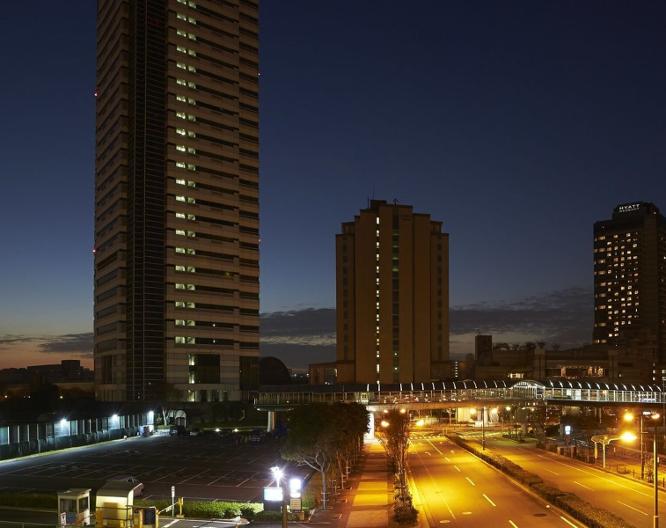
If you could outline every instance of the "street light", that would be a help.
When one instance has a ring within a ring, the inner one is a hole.
[[[602,444],[602,466],[605,470],[606,466],[606,446],[610,444],[613,441],[619,440],[628,443],[635,441],[637,437],[634,433],[628,431],[624,432],[618,436],[613,437],[609,435],[592,435],[591,440],[595,445],[595,462],[598,455],[598,449],[597,444]]]
[[[644,435],[648,432],[644,430],[644,418],[648,417],[656,421],[660,418],[660,414],[649,411],[643,411],[639,414],[640,422],[639,421],[640,430],[639,435],[640,441],[641,479],[642,481],[645,477],[645,462]],[[632,423],[635,419],[634,412],[626,411],[623,416],[623,420],[628,423]]]
[[[282,528],[287,528],[287,524],[288,520],[287,515],[287,508],[284,491],[282,487],[281,481],[284,474],[283,470],[278,466],[274,466],[270,468],[278,488],[280,488],[282,492],[282,505],[281,503],[282,511]]]
[[[383,419],[380,423],[381,427],[386,428],[390,425],[388,421],[384,420]]]

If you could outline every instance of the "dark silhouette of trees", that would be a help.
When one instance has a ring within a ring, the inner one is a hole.
[[[282,457],[299,465],[307,466],[320,473],[322,484],[322,507],[326,508],[328,501],[328,481],[332,475],[339,475],[342,484],[349,474],[350,467],[361,452],[363,435],[367,430],[367,413],[364,407],[358,404],[345,404],[341,403],[327,404],[316,403],[297,407],[290,413],[287,438],[282,450]]]

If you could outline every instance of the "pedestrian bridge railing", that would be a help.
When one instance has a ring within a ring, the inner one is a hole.
[[[432,382],[383,386],[379,384],[353,385],[330,385],[278,386],[262,387],[255,399],[255,405],[260,408],[292,406],[312,403],[355,402],[367,405],[432,404],[449,403],[453,406],[460,406],[463,402],[540,401],[547,403],[570,403],[637,404],[666,404],[666,394],[658,385],[635,385],[563,380],[547,380],[543,382],[524,380],[512,383],[503,380],[494,382],[467,380],[455,382]]]

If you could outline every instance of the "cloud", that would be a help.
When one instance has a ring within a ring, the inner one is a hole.
[[[20,335],[0,335],[0,368],[19,367],[39,364],[50,363],[70,358],[81,359],[85,365],[92,364],[93,333],[72,333],[72,334],[32,336]]]
[[[535,339],[567,346],[573,346],[590,340],[593,323],[593,295],[591,290],[580,288],[571,288],[550,292],[540,296],[533,296],[513,301],[490,303],[484,303],[455,307],[450,312],[450,322],[451,334],[489,333],[494,334],[503,334],[512,333],[533,335]]]
[[[262,338],[292,336],[335,335],[335,309],[331,308],[316,309],[311,308],[301,310],[266,313],[261,315],[261,332]]]
[[[1,336],[0,337],[0,348],[6,348],[9,346],[18,344],[34,342],[40,338],[28,336],[18,335],[6,334]]]
[[[456,306],[450,309],[450,341],[452,358],[473,352],[474,336],[479,333],[493,334],[495,341],[515,342],[542,341],[567,347],[589,342],[593,323],[593,291],[583,288],[568,288],[514,300]],[[261,343],[262,355],[275,355],[292,367],[305,367],[309,363],[335,360],[335,308],[325,308],[266,313],[261,315]]]
[[[93,346],[93,333],[89,332],[88,333],[68,334],[46,338],[39,346],[40,351],[46,353],[71,353],[88,356],[92,356]]]

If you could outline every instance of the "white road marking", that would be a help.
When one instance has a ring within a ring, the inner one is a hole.
[[[470,511],[466,511],[461,513],[463,514],[461,515],[470,515],[473,513]]]
[[[475,486],[475,484],[469,477],[465,477],[468,482],[473,486]]]
[[[646,516],[648,516],[648,513],[644,512],[641,510],[623,502],[618,500],[617,502],[622,505],[640,513]]]
[[[444,459],[447,461],[445,462],[450,462],[450,459],[449,458],[445,456]]]
[[[619,487],[626,489],[646,497],[652,497],[651,494],[642,492],[630,486],[624,485],[611,479],[604,477],[602,471],[591,468],[593,470],[584,469],[562,462],[556,459],[557,455],[553,455],[549,457],[539,454],[535,454],[540,458],[544,458],[561,465],[583,473],[593,475],[597,478],[604,480]],[[660,497],[659,501],[664,502]]]
[[[456,465],[454,465],[454,468],[459,472],[461,472],[460,468]]]
[[[559,476],[559,473],[558,473],[547,468],[542,468],[549,472],[557,476]]]
[[[509,524],[513,527],[511,528],[518,528],[518,526],[511,520],[509,520]]]
[[[429,456],[432,456],[430,452],[429,451],[425,451],[424,453]]]
[[[483,494],[483,497],[494,507],[496,507],[496,504],[485,494]]]
[[[567,519],[563,516],[560,516],[561,519],[566,523],[574,528],[579,528],[579,527]]]
[[[577,481],[574,481],[572,482],[586,489],[593,491],[593,488],[592,488],[581,483]]]

